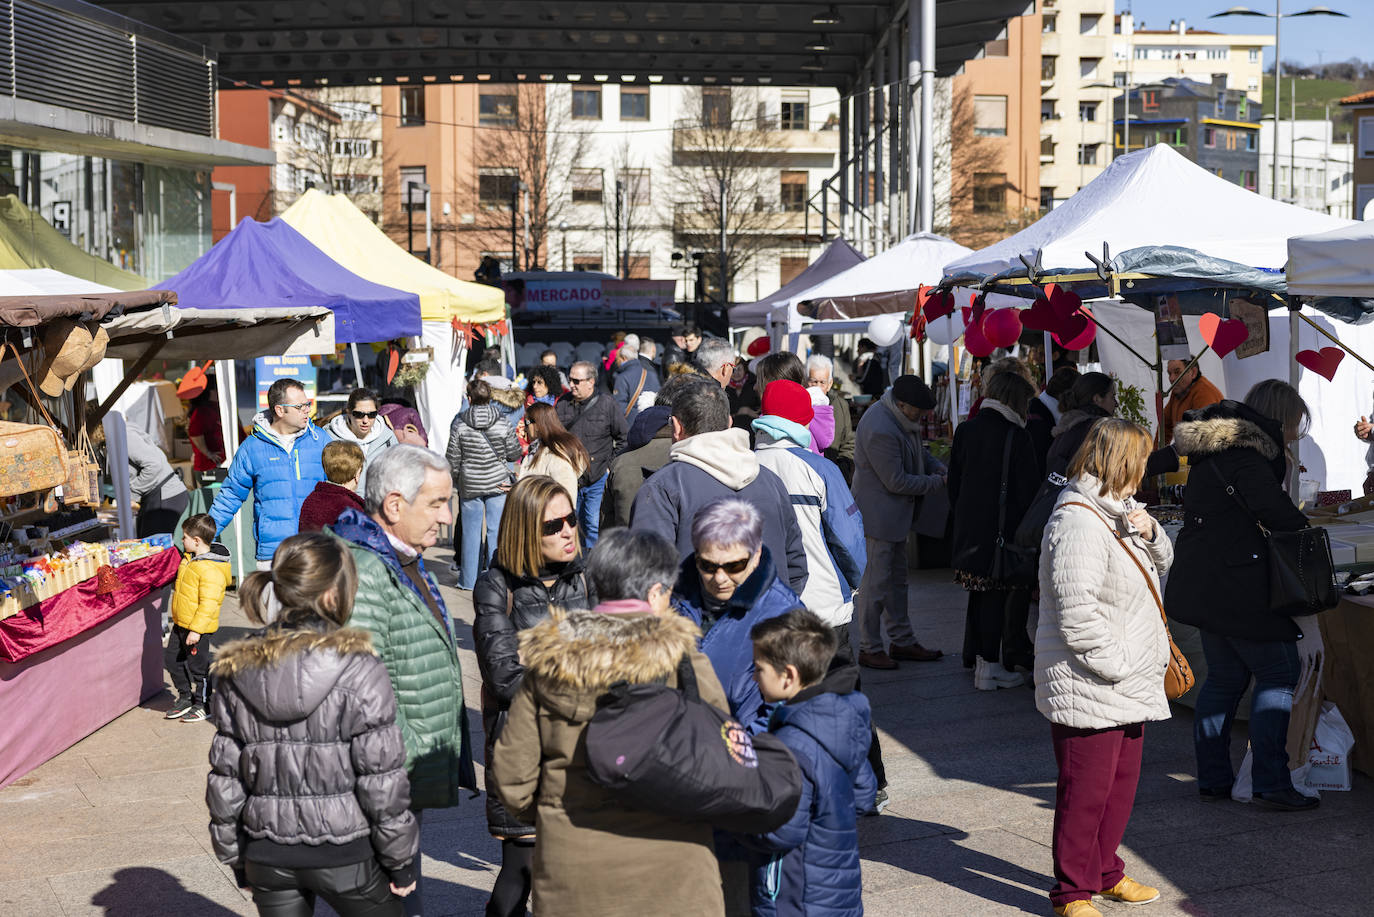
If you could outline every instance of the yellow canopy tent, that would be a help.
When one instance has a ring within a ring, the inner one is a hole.
[[[485,323],[505,319],[505,297],[501,289],[458,279],[437,269],[408,253],[393,241],[345,196],[327,194],[312,188],[280,216],[285,221],[331,258],[367,280],[419,295],[422,321]]]
[[[122,291],[141,290],[148,286],[147,281],[135,274],[121,269],[73,244],[58,230],[21,202],[17,196],[11,194],[0,198],[0,269],[14,270],[46,268]]]

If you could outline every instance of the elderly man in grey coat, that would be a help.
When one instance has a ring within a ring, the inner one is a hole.
[[[914,636],[908,615],[906,542],[913,527],[923,497],[945,486],[947,467],[931,455],[921,441],[919,419],[936,405],[933,394],[918,376],[904,374],[862,417],[855,432],[855,470],[852,492],[864,520],[867,562],[857,597],[856,610],[860,625],[859,664],[874,669],[894,669],[898,660],[929,661],[940,658],[940,651],[922,647]],[[884,645],[884,630],[889,646]]]

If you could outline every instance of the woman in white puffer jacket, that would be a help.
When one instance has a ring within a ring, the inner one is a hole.
[[[1170,717],[1163,682],[1170,652],[1158,602],[1159,579],[1172,562],[1172,546],[1162,530],[1131,497],[1140,485],[1153,441],[1144,429],[1127,421],[1107,417],[1095,423],[1069,468],[1069,480],[1045,529],[1040,560],[1040,614],[1035,647],[1036,707],[1050,720],[1059,773],[1053,839],[1056,885],[1049,895],[1056,913],[1073,917],[1101,917],[1090,899],[1097,894],[1132,905],[1156,900],[1160,892],[1126,877],[1117,850],[1130,817],[1139,776],[1145,723]]]

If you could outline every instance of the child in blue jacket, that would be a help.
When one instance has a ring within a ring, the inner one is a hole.
[[[838,644],[834,631],[813,613],[800,608],[759,623],[751,630],[757,683],[764,700],[777,704],[768,728],[790,748],[803,774],[802,798],[792,819],[772,833],[745,838],[746,845],[767,855],[767,861],[755,870],[751,889],[753,917],[857,917],[862,914],[860,862],[856,818],[873,807],[877,783],[867,759],[870,731],[869,702],[856,688],[857,669],[851,665],[829,669]]]

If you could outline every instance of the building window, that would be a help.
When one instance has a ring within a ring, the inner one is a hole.
[[[625,169],[620,172],[620,180],[623,185],[623,199],[627,206],[633,207],[648,206],[651,202],[651,184],[650,169]]]
[[[1256,77],[1251,77],[1247,79],[1247,91],[1252,92],[1259,92],[1259,79]]]
[[[1113,85],[1118,88],[1125,88],[1127,85],[1128,74],[1123,71],[1115,71],[1113,74]]]
[[[780,120],[779,125],[782,130],[807,130],[809,126],[808,121],[808,98],[805,93],[799,94],[788,93],[783,96],[780,108]]]
[[[1043,137],[1040,143],[1040,155],[1042,159],[1052,159],[1054,155],[1054,151],[1055,143],[1053,139],[1049,137]]]
[[[1245,133],[1245,150],[1249,152],[1254,152],[1258,150],[1258,133],[1250,130]]]
[[[1374,158],[1374,117],[1359,117],[1357,133],[1358,133],[1357,154],[1359,158]]]
[[[1136,46],[1134,50],[1134,58],[1138,60],[1147,60],[1150,56],[1150,49],[1146,47]]]
[[[423,86],[402,86],[400,90],[401,111],[400,126],[404,127],[413,126],[421,126],[425,124],[425,91]]]
[[[649,89],[645,87],[628,87],[622,86],[620,90],[620,120],[631,120],[646,121],[650,119],[649,96]]]
[[[478,203],[483,210],[510,210],[513,205],[513,199],[516,193],[518,184],[518,173],[511,170],[493,169],[482,169],[478,177]]]
[[[288,118],[284,115],[278,117],[274,123],[274,140],[281,143],[290,142],[292,135],[291,126]]]
[[[729,128],[732,123],[732,114],[731,97],[729,88],[711,87],[704,87],[702,91],[702,119],[703,127],[714,128]]]
[[[1042,99],[1041,103],[1040,116],[1042,122],[1056,119],[1055,108],[1056,104],[1054,100],[1048,100]]]
[[[1101,18],[1100,14],[1080,14],[1079,30],[1080,35],[1093,36],[1097,35]]]
[[[376,122],[379,116],[375,107],[366,101],[342,101],[331,103],[331,107],[337,112],[343,121],[362,122]]]
[[[518,110],[517,96],[512,92],[486,91],[480,93],[478,103],[478,119],[480,124],[507,126],[514,126],[517,120]]]
[[[1006,173],[979,172],[974,174],[973,191],[973,209],[975,213],[1006,212]]]
[[[1186,147],[1188,143],[1188,130],[1186,126],[1175,129],[1172,133],[1172,145],[1179,147]]]
[[[1051,81],[1055,79],[1056,71],[1056,57],[1049,55],[1042,56],[1041,67],[1041,81]]]
[[[1039,206],[1042,211],[1048,211],[1053,209],[1054,204],[1055,188],[1042,186],[1039,190]]]
[[[593,204],[600,205],[603,201],[603,170],[580,168],[571,170],[571,199],[574,204]]]
[[[600,86],[590,87],[576,87],[572,88],[571,105],[571,114],[574,119],[601,120],[601,90]]]
[[[1042,33],[1055,33],[1057,24],[1057,15],[1045,14],[1042,19]]]
[[[624,261],[624,278],[629,279],[650,279],[651,275],[650,264],[650,254],[643,252],[627,252]]]
[[[584,271],[599,272],[603,271],[603,258],[601,254],[595,253],[574,253],[572,269],[575,271]]]
[[[374,155],[373,150],[373,141],[366,139],[335,139],[332,145],[333,155],[352,158],[370,158]]]
[[[1080,165],[1097,165],[1098,144],[1092,143],[1088,144],[1078,144],[1078,150],[1077,163]]]
[[[1248,48],[1248,62],[1252,64],[1260,62],[1260,48]]]
[[[425,191],[417,189],[412,190],[411,184],[426,184],[426,166],[404,166],[399,169],[399,195],[404,209],[411,211],[423,211],[425,207]]]
[[[1095,102],[1080,102],[1079,107],[1079,117],[1080,121],[1091,122],[1095,122],[1097,114],[1099,103]]]
[[[294,190],[296,181],[294,167],[288,163],[278,162],[275,167],[274,174],[274,190],[278,192],[288,192]]]
[[[1212,60],[1223,60],[1228,59],[1228,48],[1210,48],[1206,49],[1206,58]]]
[[[783,255],[779,257],[779,284],[784,286],[789,283],[802,273],[810,265],[807,256]]]
[[[1214,128],[1208,127],[1203,127],[1203,146],[1207,148],[1215,148],[1216,144],[1216,132]]]
[[[805,210],[808,185],[807,186],[808,174],[805,170],[785,171],[780,172],[780,199],[781,209],[786,212],[801,212]]]
[[[1003,95],[974,95],[974,136],[1005,136],[1007,125],[1007,97]]]
[[[1279,184],[1281,188],[1287,187],[1289,183],[1289,167],[1285,165],[1280,167],[1279,178]]]
[[[1092,79],[1096,78],[1098,67],[1100,62],[1100,58],[1080,58],[1080,76],[1084,79]]]

